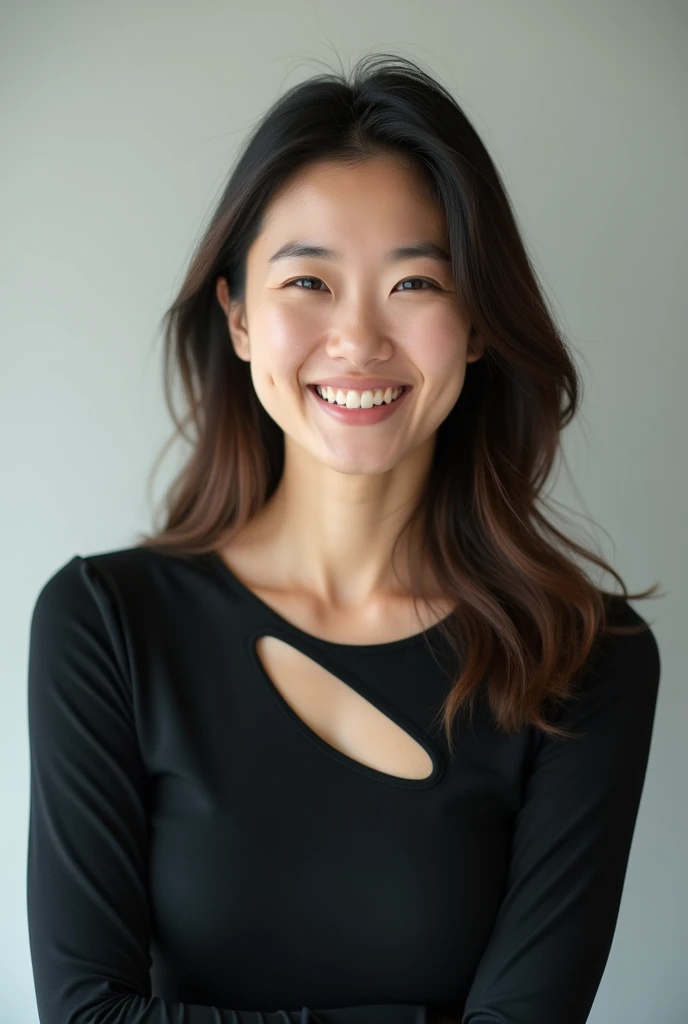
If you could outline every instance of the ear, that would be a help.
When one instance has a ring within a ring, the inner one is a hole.
[[[246,362],[250,361],[250,349],[245,312],[245,302],[237,300],[231,301],[227,280],[223,277],[218,277],[216,283],[216,296],[227,320],[231,342],[238,357]]]
[[[466,358],[467,363],[477,362],[484,354],[484,340],[472,326],[469,336],[468,350]]]

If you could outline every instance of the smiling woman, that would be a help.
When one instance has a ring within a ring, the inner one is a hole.
[[[543,490],[581,396],[577,370],[538,285],[495,165],[453,96],[412,62],[384,55],[364,58],[351,76],[321,75],[292,89],[267,113],[242,151],[165,322],[165,394],[179,433],[193,428],[191,453],[165,500],[163,523],[135,547],[72,558],[43,586],[32,619],[29,688],[32,784],[28,882],[30,939],[41,1022],[145,1024],[584,1024],[611,947],[650,747],[660,671],[656,637],[627,599],[656,593],[629,594],[617,572],[548,521]],[[602,591],[583,570],[584,559],[614,575],[622,593]],[[186,403],[179,417],[171,395],[179,377]]]
[[[309,488],[321,493],[334,472],[347,475],[349,488],[380,488],[374,499],[380,514],[391,516],[397,534],[418,492],[418,473],[426,471],[436,432],[455,404],[463,386],[467,364],[481,357],[484,343],[477,335],[469,341],[470,326],[454,282],[445,213],[412,160],[397,153],[380,153],[357,160],[317,160],[292,173],[262,209],[262,229],[246,252],[246,294],[231,294],[226,275],[218,275],[216,293],[227,319],[228,333],[237,356],[249,363],[253,388],[286,439],[282,485],[252,525],[274,514],[293,477],[309,477]],[[278,529],[284,548],[298,546],[313,578],[301,582],[323,593],[323,602],[369,604],[374,592],[390,588],[391,544],[378,545],[368,572],[361,563],[360,593],[350,572],[342,573],[349,554],[341,546],[356,543],[353,520],[335,550],[330,540],[309,551],[319,523],[329,518],[327,498],[319,509],[310,501],[307,510],[291,504]],[[332,422],[380,430],[331,431]],[[367,536],[359,538],[359,547],[371,545],[367,525],[360,524]],[[319,397],[312,385],[333,389]],[[290,523],[300,524],[298,539]],[[303,403],[304,391],[315,400]]]

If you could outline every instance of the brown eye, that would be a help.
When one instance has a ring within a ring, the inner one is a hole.
[[[408,284],[414,282],[420,282],[429,286],[433,289],[438,289],[439,286],[434,282],[424,278],[418,277],[415,277],[406,279],[399,283],[403,286],[402,290],[412,291],[413,290],[425,290],[420,288],[407,287]]]
[[[296,279],[288,284],[294,285],[295,283],[303,281],[310,282],[315,282],[324,283],[316,277],[302,277]],[[312,284],[310,284],[302,290],[312,290],[316,291],[321,290],[313,287]]]
[[[403,280],[400,284],[405,291],[418,291],[430,289],[441,290],[439,285],[431,280],[420,277],[414,277]],[[304,276],[287,283],[287,288],[291,285],[296,285],[303,290],[321,291],[322,289],[315,287],[314,283],[323,284],[322,280],[313,276]],[[420,283],[421,287],[414,287],[414,282]],[[299,284],[307,281],[306,285]]]

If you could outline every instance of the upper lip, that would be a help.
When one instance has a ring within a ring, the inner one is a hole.
[[[361,391],[368,390],[373,390],[392,387],[392,388],[410,386],[405,382],[388,378],[360,377],[349,377],[342,376],[338,377],[322,378],[315,381],[311,382],[311,386],[320,386]]]

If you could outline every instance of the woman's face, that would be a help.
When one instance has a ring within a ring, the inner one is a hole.
[[[217,280],[217,297],[227,315],[232,342],[238,356],[250,362],[253,385],[264,408],[285,433],[285,442],[336,471],[348,474],[375,474],[392,470],[432,437],[454,406],[463,387],[466,365],[482,356],[482,347],[475,339],[468,345],[470,324],[458,303],[449,260],[431,256],[391,251],[429,243],[439,252],[449,253],[444,212],[428,196],[412,164],[389,158],[372,158],[356,166],[324,161],[304,168],[274,195],[265,213],[264,228],[247,253],[245,301],[231,303],[224,277]],[[350,386],[360,391],[368,378],[397,381],[409,387],[390,414],[374,422],[354,423],[353,417],[332,414],[311,387],[331,377],[362,378]],[[308,245],[332,252],[279,254],[286,245]]]

